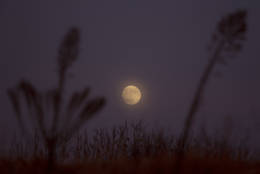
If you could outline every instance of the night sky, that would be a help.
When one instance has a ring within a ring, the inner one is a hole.
[[[71,71],[69,84],[66,91],[69,95],[71,91],[88,86],[92,89],[92,97],[102,95],[106,97],[108,102],[104,110],[94,119],[89,124],[90,128],[105,127],[121,123],[125,120],[143,120],[152,127],[159,128],[164,127],[167,131],[178,132],[181,128],[200,76],[208,60],[207,46],[218,22],[222,16],[241,8],[248,9],[248,27],[247,40],[244,45],[244,49],[234,59],[229,61],[227,66],[219,66],[215,69],[216,77],[212,78],[207,88],[202,107],[197,117],[196,126],[203,124],[210,129],[222,129],[226,121],[231,119],[236,135],[249,134],[255,146],[259,146],[260,120],[260,51],[259,47],[260,31],[260,0],[217,0],[213,1],[205,0],[90,0],[64,0],[60,1],[46,0],[0,0],[0,104],[1,108],[0,123],[0,136],[8,139],[16,129],[17,125],[14,118],[14,114],[6,93],[7,88],[12,87],[20,80],[24,78],[29,80],[43,91],[56,85],[56,66],[57,49],[65,33],[73,26],[79,27],[81,34],[81,49],[79,59],[74,65]],[[126,84],[135,84],[140,87],[144,95],[140,104],[133,106],[126,106],[121,99],[121,91]],[[221,73],[221,77],[216,76]]]

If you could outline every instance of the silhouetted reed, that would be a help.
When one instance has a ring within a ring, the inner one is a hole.
[[[87,101],[91,89],[87,87],[81,91],[77,91],[72,94],[68,102],[65,101],[65,96],[64,92],[67,79],[67,73],[69,69],[78,58],[80,36],[78,28],[72,28],[65,36],[58,50],[58,86],[45,92],[41,92],[27,80],[22,80],[13,88],[8,89],[8,94],[15,112],[20,127],[22,131],[26,136],[30,137],[30,131],[28,131],[25,125],[26,119],[25,114],[23,111],[23,106],[26,105],[29,116],[35,129],[33,131],[39,130],[40,136],[44,143],[45,148],[48,150],[48,168],[51,170],[55,164],[57,147],[69,141],[73,136],[82,126],[86,121],[94,117],[98,111],[102,109],[105,103],[104,97],[97,97]],[[53,118],[49,120],[47,119],[49,115]]]
[[[210,58],[204,70],[200,79],[197,87],[190,107],[185,121],[184,126],[181,137],[179,141],[179,159],[177,164],[177,168],[181,168],[181,161],[184,156],[184,152],[182,149],[186,147],[186,142],[189,136],[192,124],[195,118],[195,116],[198,111],[201,104],[201,97],[202,99],[207,84],[212,76],[213,71],[215,67],[219,64],[227,64],[227,58],[234,57],[236,53],[238,53],[242,49],[247,29],[246,19],[247,15],[247,10],[239,10],[235,12],[223,17],[217,25],[216,30],[213,34],[211,43],[209,51],[210,51]]]
[[[147,129],[143,122],[136,122],[130,123],[126,122],[123,124],[107,129],[101,128],[95,129],[93,133],[83,130],[75,135],[69,142],[58,147],[57,152],[57,159],[59,163],[56,168],[56,173],[135,173],[171,173],[174,168],[173,163],[176,162],[176,156],[178,139],[163,130],[159,131],[155,130]],[[260,170],[259,166],[256,166],[260,163],[255,160],[256,155],[248,150],[245,138],[240,139],[243,144],[235,143],[226,136],[225,130],[208,135],[203,126],[196,136],[190,136],[184,149],[186,157],[183,161],[184,169],[183,173],[245,173],[248,171],[256,171]],[[43,173],[44,165],[44,156],[49,153],[41,144],[39,137],[36,135],[30,140],[22,142],[15,138],[10,150],[10,154],[7,160],[0,160],[0,171],[8,171],[5,173],[12,173],[14,168],[20,173]]]
[[[117,160],[122,158],[135,160],[138,159],[149,158],[153,159],[163,155],[168,157],[174,159],[178,150],[177,142],[177,137],[166,133],[164,130],[159,131],[146,129],[142,121],[129,123],[125,122],[124,124],[116,126],[110,129],[98,128],[100,129],[95,129],[91,135],[85,130],[78,133],[67,143],[57,149],[58,159],[60,161],[75,161],[79,162],[94,161],[98,160],[105,161]],[[237,160],[247,160],[251,158],[251,154],[247,147],[245,139],[247,137],[241,137],[240,144],[234,144],[225,137],[225,132],[217,133],[210,135],[209,136],[203,127],[197,136],[191,137],[183,150],[189,155],[194,155],[202,157],[211,157],[215,159],[226,158]],[[13,153],[15,158],[22,159],[32,159],[43,158],[47,152],[46,151],[43,146],[41,146],[39,137],[37,134],[29,141],[21,143],[15,138],[9,154]]]

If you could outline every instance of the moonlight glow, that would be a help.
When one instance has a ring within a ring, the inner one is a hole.
[[[137,104],[140,100],[142,96],[141,91],[135,86],[132,85],[125,87],[122,93],[122,97],[124,100],[126,104],[133,105]]]

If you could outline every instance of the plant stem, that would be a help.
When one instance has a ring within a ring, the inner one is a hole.
[[[176,166],[177,172],[175,173],[180,173],[180,170],[182,166],[182,162],[185,155],[184,153],[185,153],[184,149],[186,144],[189,137],[191,127],[193,122],[195,118],[196,113],[197,113],[201,102],[201,98],[204,92],[206,86],[209,80],[215,65],[216,64],[221,52],[223,47],[225,43],[224,41],[221,41],[217,46],[213,55],[211,59],[207,65],[200,79],[199,84],[197,88],[188,113],[185,122],[183,130],[180,138],[178,144],[178,151],[176,161]]]

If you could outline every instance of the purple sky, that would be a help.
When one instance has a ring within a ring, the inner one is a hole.
[[[87,86],[92,86],[92,96],[103,95],[107,97],[109,103],[99,116],[90,123],[90,127],[105,127],[120,123],[126,120],[144,120],[156,127],[163,127],[172,131],[180,129],[199,78],[206,63],[208,54],[206,48],[216,24],[222,16],[234,11],[239,8],[244,8],[249,11],[248,22],[249,29],[244,49],[235,60],[230,61],[227,67],[219,66],[216,70],[222,73],[224,77],[211,79],[203,105],[197,119],[210,127],[221,128],[227,116],[231,118],[239,134],[249,132],[253,142],[260,144],[259,136],[260,130],[260,78],[260,51],[259,46],[260,18],[260,0],[246,0],[159,0],[64,0],[60,1],[46,0],[0,0],[0,7],[0,103],[1,108],[0,125],[0,137],[9,137],[16,127],[11,106],[6,94],[6,89],[13,86],[22,78],[28,79],[42,90],[55,86],[55,77],[57,49],[61,39],[71,26],[79,26],[82,35],[81,50],[79,61],[74,65],[67,92]],[[127,84],[138,84],[144,93],[144,97],[140,105],[133,107],[127,107],[120,98],[122,88]]]

